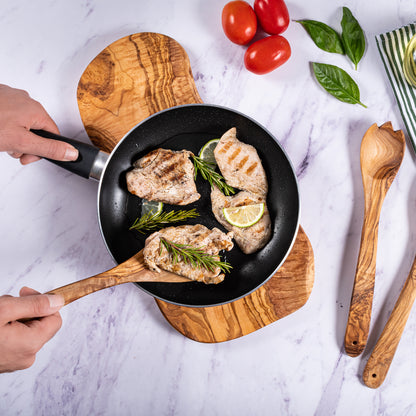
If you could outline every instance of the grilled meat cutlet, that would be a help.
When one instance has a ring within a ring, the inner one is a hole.
[[[237,139],[236,132],[236,128],[230,128],[221,138],[214,151],[214,155],[220,170],[227,183],[233,187],[260,195],[267,196],[268,186],[266,175],[260,159],[256,150],[253,146],[242,142]]]
[[[242,191],[235,195],[226,197],[215,185],[211,192],[211,196],[212,210],[217,221],[227,229],[233,233],[233,238],[242,251],[246,254],[254,253],[264,247],[271,238],[271,222],[269,212],[266,204],[262,218],[255,224],[249,227],[243,228],[234,226],[227,222],[223,214],[223,208],[243,206],[266,202],[264,197],[252,193],[247,191]]]
[[[215,185],[211,192],[212,211],[218,222],[228,230],[233,232],[236,243],[245,254],[251,254],[263,248],[271,238],[271,218],[266,203],[268,188],[266,175],[256,149],[252,146],[237,139],[236,128],[230,128],[221,138],[213,152],[218,166],[227,183],[241,191],[235,195],[226,197]],[[234,226],[227,222],[223,214],[223,208],[251,205],[264,202],[265,208],[262,218],[254,225],[244,228]]]
[[[195,225],[187,225],[165,228],[152,234],[146,239],[144,251],[144,260],[149,269],[158,272],[162,269],[168,271],[187,277],[192,280],[203,282],[208,284],[213,283],[219,283],[224,280],[224,275],[218,266],[213,272],[203,267],[197,268],[185,262],[181,259],[176,263],[174,263],[172,256],[161,243],[159,239],[163,238],[174,243],[190,246],[203,249],[207,253],[219,257],[218,254],[221,250],[225,250],[229,251],[233,248],[232,233],[225,234],[217,228],[209,229],[203,225],[199,224]]]
[[[194,166],[192,162],[189,158],[193,153],[186,150],[176,151],[159,148],[149,153],[135,162],[134,167],[131,171],[127,172],[126,176],[128,191],[144,199],[176,205],[187,205],[199,199],[200,195],[197,191],[194,179]]]

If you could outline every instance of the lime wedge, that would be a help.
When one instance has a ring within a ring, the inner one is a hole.
[[[255,204],[236,207],[223,208],[223,213],[225,218],[228,223],[237,227],[244,228],[251,226],[255,224],[260,220],[263,215],[264,211],[264,203]]]
[[[216,160],[214,154],[214,150],[218,143],[220,139],[216,138],[218,139],[213,139],[207,142],[201,149],[199,153],[199,157],[209,164],[213,165],[217,165]]]
[[[141,215],[143,216],[149,214],[151,211],[153,215],[161,212],[163,208],[163,202],[149,201],[145,199],[142,199],[142,204]]]

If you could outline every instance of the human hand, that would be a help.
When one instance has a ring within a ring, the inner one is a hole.
[[[15,158],[19,158],[22,164],[27,164],[38,160],[42,157],[64,161],[71,161],[76,160],[78,156],[78,152],[73,146],[61,141],[42,138],[29,131],[32,129],[42,129],[59,135],[59,130],[54,122],[40,103],[32,99],[26,91],[16,89],[0,84],[0,151],[5,151]]]
[[[59,295],[42,295],[30,288],[23,287],[20,292],[20,297],[14,297],[6,295],[0,297],[0,373],[13,371],[28,368],[34,363],[37,353],[47,341],[51,339],[60,328],[62,323],[61,317],[58,311],[64,304],[64,299]],[[30,320],[23,323],[18,321],[27,318],[40,318]]]

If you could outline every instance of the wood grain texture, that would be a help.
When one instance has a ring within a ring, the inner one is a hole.
[[[409,316],[416,297],[416,259],[415,257],[412,267],[392,312],[375,346],[363,372],[363,381],[368,387],[377,388],[384,382],[393,359]]]
[[[233,302],[223,305],[204,308],[191,308],[179,306],[157,300],[158,305],[166,318],[172,325],[177,330],[193,340],[206,343],[221,342],[237,338],[255,331],[288,315],[302,307],[309,298],[314,283],[314,264],[312,247],[303,229],[299,228],[297,239],[289,255],[284,264],[271,279],[253,293]]]
[[[110,152],[120,139],[137,124],[154,113],[178,105],[202,102],[195,86],[188,57],[182,46],[171,38],[154,33],[141,33],[128,36],[116,41],[101,52],[88,66],[82,75],[78,85],[77,96],[79,109],[84,126],[92,142],[103,150]]]
[[[87,295],[103,289],[121,284],[135,282],[161,282],[180,283],[189,282],[189,279],[166,271],[161,271],[161,273],[152,272],[145,266],[142,249],[140,252],[126,261],[109,270],[88,278],[75,282],[53,290],[49,291],[48,294],[58,294],[64,297],[65,305]]]
[[[361,146],[361,167],[364,191],[365,208],[360,247],[345,336],[345,352],[351,356],[359,356],[366,346],[370,325],[375,281],[379,221],[383,202],[389,188],[394,179],[403,159],[405,144],[404,133],[400,130],[394,131],[390,122],[388,122],[379,127],[375,123],[368,129],[363,138]]]
[[[78,104],[83,122],[92,141],[103,150],[110,151],[119,140],[136,124],[153,113],[175,105],[202,103],[195,86],[188,57],[183,49],[176,41],[163,35],[152,33],[138,33],[116,41],[99,54],[90,64],[84,72],[78,86]],[[285,263],[273,277],[262,287],[250,295],[226,305],[207,308],[191,308],[174,305],[158,300],[157,303],[163,314],[173,327],[186,336],[199,342],[219,342],[237,338],[261,328],[297,310],[305,304],[312,290],[314,279],[314,260],[312,247],[304,231],[300,228],[293,248]]]

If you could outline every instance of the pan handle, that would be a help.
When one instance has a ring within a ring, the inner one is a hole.
[[[68,143],[75,147],[79,153],[78,159],[75,161],[64,162],[46,158],[45,159],[71,172],[88,179],[91,178],[98,180],[101,178],[102,171],[109,156],[110,155],[89,144],[73,139],[58,135],[42,130],[30,130],[35,134],[42,137],[62,141]]]

